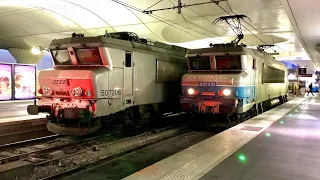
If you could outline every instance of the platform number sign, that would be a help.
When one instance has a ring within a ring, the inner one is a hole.
[[[114,97],[122,95],[121,94],[121,89],[116,89],[112,90],[101,90],[101,96],[106,97]]]

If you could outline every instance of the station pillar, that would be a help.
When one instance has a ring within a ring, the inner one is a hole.
[[[16,59],[17,63],[22,64],[37,64],[43,57],[45,53],[42,52],[38,54],[33,54],[30,49],[25,49],[13,48],[9,48],[8,50],[15,59]]]

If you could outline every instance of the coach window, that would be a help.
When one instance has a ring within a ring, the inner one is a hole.
[[[125,66],[127,67],[131,67],[132,65],[132,56],[131,52],[126,52],[125,57]]]

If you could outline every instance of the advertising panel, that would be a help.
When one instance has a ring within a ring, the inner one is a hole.
[[[17,63],[14,67],[14,72],[15,82],[14,87],[15,85],[15,91],[14,95],[15,99],[34,99],[35,97],[35,92],[36,80],[35,76],[36,72],[36,68],[35,66],[25,65],[17,65]]]
[[[12,98],[12,86],[11,82],[12,76],[12,65],[10,64],[0,64],[0,100],[11,100]]]

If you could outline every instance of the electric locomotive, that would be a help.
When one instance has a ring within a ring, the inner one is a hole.
[[[287,87],[288,82],[287,78],[288,70],[284,64],[274,59],[272,56],[265,52],[253,49],[247,48],[241,45],[234,45],[230,46],[222,45],[214,45],[213,47],[200,49],[189,50],[187,57],[188,72],[182,78],[182,95],[180,100],[181,106],[186,112],[194,112],[202,114],[208,113],[213,114],[236,115],[236,117],[250,112],[251,117],[273,106],[287,101]]]
[[[140,120],[149,120],[162,113],[175,111],[174,107],[179,105],[179,96],[181,89],[180,84],[182,75],[185,73],[185,57],[187,50],[183,48],[158,42],[152,44],[145,39],[141,39],[135,33],[121,32],[119,33],[106,33],[105,35],[96,37],[84,37],[84,35],[73,33],[71,38],[57,39],[53,40],[49,48],[54,64],[54,69],[41,71],[38,77],[39,85],[39,105],[28,105],[28,113],[33,115],[40,113],[47,113],[49,121],[47,125],[48,130],[57,134],[68,135],[85,135],[98,130],[103,125],[112,126],[118,124],[132,125],[139,124]]]

